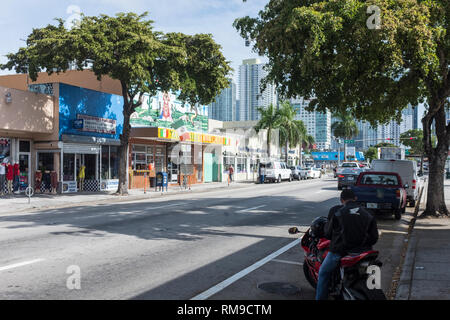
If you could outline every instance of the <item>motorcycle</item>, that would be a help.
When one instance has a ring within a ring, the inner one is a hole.
[[[369,277],[368,268],[373,265],[381,268],[382,263],[377,259],[379,252],[374,250],[370,250],[362,252],[351,253],[341,258],[340,267],[335,270],[330,280],[329,291],[329,295],[336,300],[386,300],[386,296],[381,289],[370,289],[367,283]],[[303,266],[303,271],[308,282],[315,290],[317,286],[319,270],[321,265],[328,253],[330,244],[330,240],[317,236],[311,229],[312,225],[303,236],[301,240],[301,245],[304,251],[305,256]],[[296,234],[301,232],[295,226],[289,229],[289,234]],[[316,232],[318,234],[323,234],[324,221],[328,218],[322,217],[322,231]]]

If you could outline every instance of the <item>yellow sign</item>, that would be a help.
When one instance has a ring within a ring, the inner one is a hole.
[[[158,138],[166,139],[171,140],[189,142],[194,142],[206,144],[218,144],[227,146],[231,144],[231,139],[225,137],[208,134],[199,133],[191,132],[186,132],[180,136],[174,129],[162,128],[158,128]]]

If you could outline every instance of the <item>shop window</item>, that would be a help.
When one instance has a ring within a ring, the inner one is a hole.
[[[146,153],[147,150],[145,146],[135,145],[133,145],[132,150],[136,152],[141,152]]]
[[[20,142],[19,140],[19,150],[20,152],[29,153],[30,151],[30,141],[25,141],[21,140]]]
[[[74,166],[75,158],[75,154],[64,154],[63,161],[63,171],[64,175],[63,180],[66,181],[75,181]]]
[[[110,159],[109,152],[109,146],[102,146],[101,163],[101,178],[105,180],[110,179],[109,168],[110,164],[109,163],[109,157]]]
[[[110,149],[110,179],[119,179],[119,147],[117,146],[111,146]]]
[[[237,165],[236,172],[239,173],[246,173],[247,170],[246,165],[246,160],[248,159],[244,158],[240,157],[241,158],[237,158]]]
[[[0,138],[0,162],[1,162],[6,158],[8,158],[9,160],[10,154],[10,139],[2,138]]]
[[[53,171],[55,170],[54,161],[54,153],[38,153],[38,170],[40,170],[42,172],[49,171]]]

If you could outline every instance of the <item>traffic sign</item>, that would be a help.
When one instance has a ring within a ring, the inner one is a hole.
[[[344,143],[347,144],[352,144],[356,141],[352,140],[345,140]]]

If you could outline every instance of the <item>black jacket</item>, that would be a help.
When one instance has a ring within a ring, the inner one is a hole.
[[[352,252],[360,252],[370,249],[378,240],[378,230],[376,221],[372,214],[364,208],[360,207],[354,202],[350,201],[345,205],[336,206],[330,209],[328,217],[328,221],[325,227],[325,238],[331,240],[330,251],[341,255],[345,255]]]

